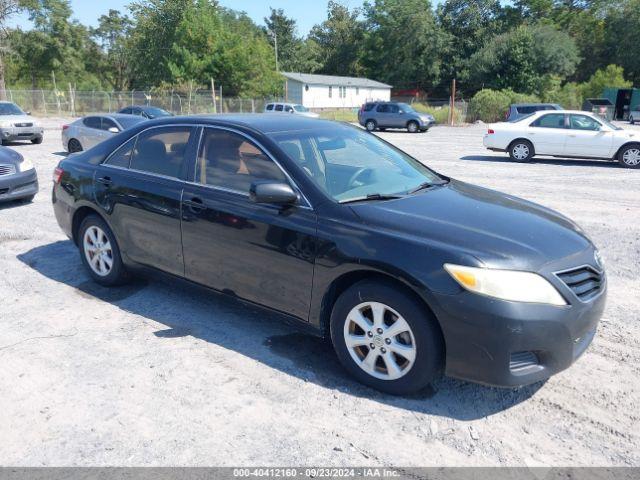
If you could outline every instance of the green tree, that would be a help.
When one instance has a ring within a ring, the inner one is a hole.
[[[629,79],[633,81],[636,85],[640,85],[640,0],[624,0],[607,7],[604,25],[606,43],[605,50],[607,59],[623,67]]]
[[[99,41],[103,50],[106,54],[105,64],[101,70],[108,78],[113,88],[118,91],[124,90],[128,87],[129,79],[129,69],[128,52],[126,43],[131,29],[133,25],[130,19],[116,10],[110,9],[108,14],[101,16],[98,20],[98,27],[92,30],[92,36]]]
[[[365,3],[364,10],[366,29],[365,53],[363,61],[369,76],[391,84],[397,87],[415,87],[428,89],[438,82],[442,60],[441,54],[444,44],[443,35],[438,26],[429,0],[376,0],[372,3]]]
[[[280,71],[311,73],[316,71],[321,67],[320,60],[320,51],[315,41],[311,39],[305,40],[298,36],[296,22],[293,18],[287,17],[282,9],[272,9],[269,17],[264,18],[265,26],[264,30],[275,50],[276,42],[277,42],[278,65]]]
[[[309,39],[313,42],[319,55],[320,71],[325,74],[348,75],[359,75],[363,73],[363,68],[361,63],[362,51],[362,44],[364,36],[363,24],[357,19],[360,13],[358,9],[350,10],[346,7],[334,1],[330,0],[328,4],[328,19],[319,25],[314,26],[309,35]]]
[[[501,89],[509,88],[522,93],[535,93],[540,91],[549,75],[553,75],[563,80],[574,73],[579,60],[578,51],[574,41],[567,34],[547,25],[526,26],[522,25],[506,33],[496,36],[470,59],[471,80],[478,86],[484,86]]]
[[[587,82],[581,85],[582,94],[584,98],[600,98],[607,87],[622,88],[631,88],[632,83],[624,79],[624,70],[622,67],[615,65],[608,65],[606,68],[596,71]]]
[[[7,38],[9,33],[7,27],[7,22],[12,16],[20,11],[21,7],[17,0],[0,0],[0,100],[6,100],[5,64],[5,56],[8,51]]]

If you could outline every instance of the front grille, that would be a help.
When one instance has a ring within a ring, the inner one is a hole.
[[[519,352],[511,353],[509,367],[512,373],[517,374],[529,369],[532,367],[537,367],[539,363],[537,355],[534,352],[528,351]]]
[[[16,122],[15,127],[32,127],[33,125],[33,123],[17,123]]]
[[[10,175],[16,173],[16,170],[14,165],[0,165],[0,176],[6,175]]]
[[[587,301],[593,298],[602,290],[603,284],[603,274],[591,267],[587,266],[583,266],[572,270],[559,273],[556,274],[573,292],[580,300]]]

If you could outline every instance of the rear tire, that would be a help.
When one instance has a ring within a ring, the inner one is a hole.
[[[635,124],[635,121],[632,115],[631,117],[630,115],[629,120],[630,124],[633,125]]]
[[[418,123],[414,121],[411,121],[407,123],[407,131],[410,133],[418,133],[420,132],[420,128]]]
[[[441,375],[444,358],[444,343],[437,321],[424,305],[406,291],[390,283],[366,280],[355,284],[340,295],[333,307],[330,326],[332,343],[340,361],[347,371],[361,383],[390,394],[399,395],[414,393],[424,388]]]
[[[68,145],[68,149],[69,153],[77,153],[83,151],[83,150],[82,146],[78,140],[74,138],[73,138],[69,140]]]
[[[640,144],[633,144],[623,147],[620,151],[618,157],[618,161],[623,167],[628,168],[636,169],[640,168]]]
[[[528,162],[532,159],[535,154],[533,144],[527,140],[520,139],[513,142],[509,147],[508,151],[511,159],[514,161],[522,163]]]
[[[87,216],[82,222],[78,232],[78,244],[82,261],[93,280],[104,286],[114,286],[126,283],[130,278],[122,261],[119,248],[114,234],[104,220],[95,214]]]
[[[43,142],[43,137],[38,137],[31,140],[32,144],[42,144]]]
[[[375,120],[367,120],[365,123],[365,127],[367,131],[371,132],[375,131],[377,127],[377,122],[376,124]]]

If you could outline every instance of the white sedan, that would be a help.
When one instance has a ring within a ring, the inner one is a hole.
[[[572,158],[587,158],[617,160],[624,166],[630,168],[640,168],[640,132],[625,130],[591,113],[579,111],[540,111],[513,122],[503,122],[489,125],[483,141],[485,147],[493,151],[507,152],[514,161],[526,162],[536,155]]]

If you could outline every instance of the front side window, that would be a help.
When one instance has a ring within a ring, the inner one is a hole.
[[[548,114],[540,117],[531,124],[532,127],[545,128],[554,128],[561,129],[565,128],[565,114]]]
[[[224,188],[247,194],[252,183],[262,181],[287,182],[286,177],[278,165],[274,162],[255,145],[245,137],[234,132],[209,128],[205,129],[202,139],[196,169],[196,181],[201,184]]]
[[[570,128],[576,130],[599,131],[601,128],[601,124],[597,121],[589,116],[583,115],[570,115]]]
[[[96,129],[98,130],[101,129],[101,118],[99,117],[88,117],[83,120],[84,127],[85,125],[87,128]]]
[[[377,107],[376,111],[380,113],[388,113],[389,111],[389,106],[386,104],[381,104]]]
[[[388,106],[388,112],[391,113],[397,113],[399,112],[399,108],[398,105],[393,104]]]
[[[120,129],[116,123],[112,120],[108,118],[102,118],[101,129],[106,131],[110,131],[110,129],[114,128],[120,131]]]
[[[443,179],[419,162],[403,152],[375,136],[354,127],[342,125],[304,131],[273,133],[270,137],[278,144],[291,160],[299,164],[319,188],[336,201],[341,202],[371,195],[404,195],[426,183],[442,183]]]
[[[285,107],[285,111],[288,113],[294,112],[292,111],[294,110],[292,106],[288,105]]]
[[[188,127],[164,127],[151,129],[140,134],[131,158],[130,169],[175,178],[181,178],[185,161],[185,153],[193,130]]]

